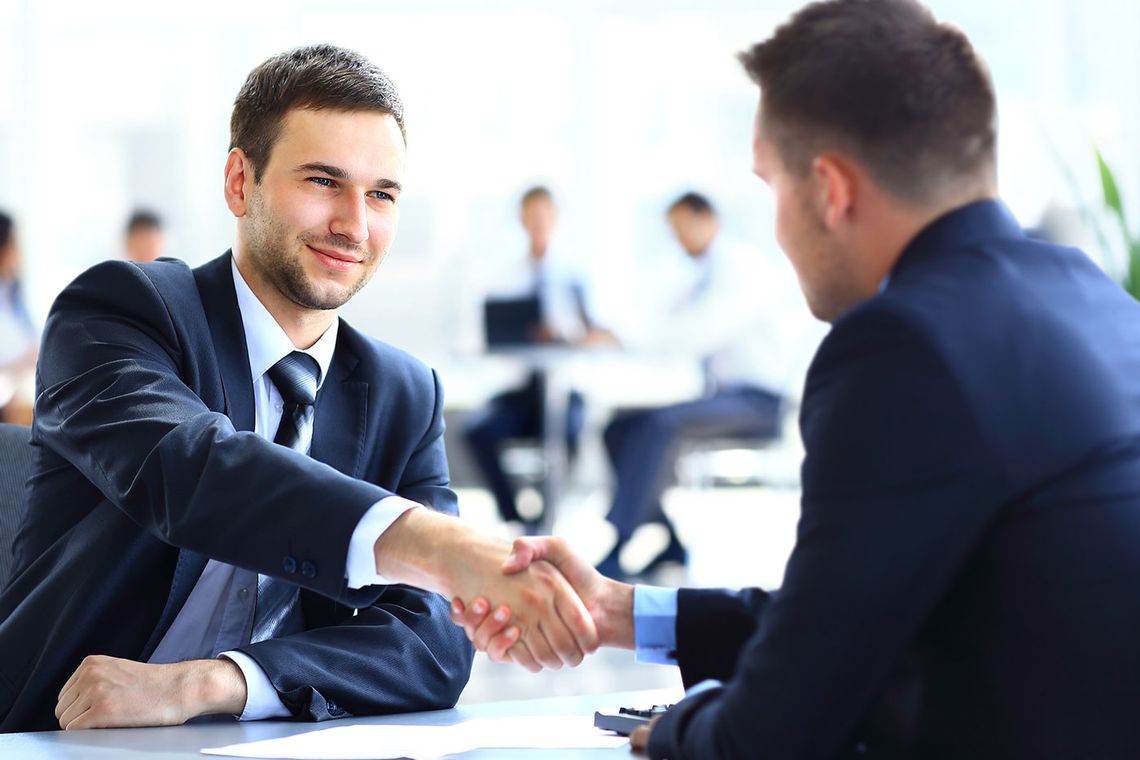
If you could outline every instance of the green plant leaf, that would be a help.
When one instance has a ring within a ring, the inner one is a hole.
[[[1126,259],[1120,276],[1122,287],[1140,301],[1140,241],[1133,237],[1127,221],[1121,196],[1113,173],[1099,150],[1094,148],[1096,155],[1104,197],[1104,202],[1118,222],[1121,231]]]
[[[1123,207],[1118,188],[1113,173],[1098,149],[1096,149],[1096,155],[1103,191],[1105,204],[1118,216],[1123,216]]]

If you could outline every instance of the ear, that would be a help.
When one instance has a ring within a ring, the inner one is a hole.
[[[250,195],[254,182],[254,173],[253,166],[249,159],[240,148],[232,148],[228,154],[225,166],[224,177],[224,192],[226,203],[234,216],[239,218],[245,216],[248,210]]]
[[[841,157],[834,154],[822,154],[814,159],[811,169],[816,182],[817,201],[822,211],[821,217],[827,229],[834,229],[853,209],[857,194],[858,178],[851,165]]]

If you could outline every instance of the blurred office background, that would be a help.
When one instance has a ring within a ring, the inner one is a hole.
[[[0,206],[17,220],[30,308],[41,320],[58,290],[84,267],[121,254],[124,223],[133,208],[153,208],[166,220],[167,253],[199,265],[229,247],[234,225],[220,194],[232,99],[249,70],[268,56],[294,45],[326,41],[357,49],[381,65],[397,82],[406,104],[409,148],[400,235],[373,282],[343,310],[357,328],[415,353],[440,369],[456,419],[513,381],[517,367],[478,358],[477,282],[525,250],[517,208],[519,193],[537,182],[551,187],[560,206],[559,244],[587,274],[598,321],[620,328],[637,323],[654,297],[663,261],[682,257],[665,223],[665,208],[680,192],[696,188],[717,202],[725,231],[777,259],[771,198],[751,172],[750,137],[756,92],[733,57],[802,5],[790,0],[517,0],[305,3],[288,0],[184,3],[0,0]],[[990,64],[1000,103],[999,171],[1003,196],[1023,224],[1080,245],[1110,270],[1120,265],[1120,235],[1103,212],[1093,149],[1098,146],[1115,170],[1134,224],[1140,215],[1140,4],[1100,0],[932,0],[934,12],[964,29]],[[666,504],[691,548],[688,583],[777,585],[796,522],[795,464],[779,461],[770,479],[742,477],[745,487],[719,487],[716,478],[671,490]],[[559,529],[587,537],[599,524],[611,485],[596,433],[611,409],[632,396],[683,394],[692,377],[663,372],[623,373],[588,364],[568,380],[586,393],[590,411],[581,460],[569,474]],[[475,678],[465,699],[674,683],[667,670],[621,668],[630,658],[621,652],[579,672],[540,679],[479,663],[493,678]],[[456,478],[468,518],[498,530],[494,507],[454,450]],[[768,465],[745,455],[734,460],[745,476]]]

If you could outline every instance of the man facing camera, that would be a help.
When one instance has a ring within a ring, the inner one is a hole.
[[[1007,758],[1140,757],[1140,647],[1140,318],[1140,306],[1080,252],[1030,240],[997,198],[995,182],[995,103],[988,74],[964,35],[910,0],[834,0],[810,5],[741,58],[761,92],[754,142],[755,170],[776,195],[778,240],[794,266],[813,314],[832,323],[807,376],[801,418],[804,446],[802,516],[782,587],[773,593],[637,588],[602,578],[554,540],[523,539],[510,570],[537,556],[555,561],[581,593],[595,617],[602,642],[678,663],[690,694],[648,731],[648,752],[653,758],[836,757]],[[508,654],[513,632],[475,614],[466,619],[471,634],[498,657]]]
[[[44,330],[32,440],[36,454],[24,522],[15,542],[14,573],[0,600],[0,731],[176,724],[206,714],[312,720],[449,707],[468,679],[472,653],[438,593],[477,593],[485,583],[497,587],[487,595],[533,611],[529,667],[576,663],[596,642],[593,626],[568,584],[549,566],[514,587],[495,583],[507,547],[475,535],[456,519],[443,444],[442,395],[435,373],[408,355],[363,335],[338,319],[336,310],[364,286],[386,255],[397,229],[405,158],[403,108],[393,83],[369,61],[350,51],[321,44],[272,57],[252,71],[235,100],[223,190],[238,227],[232,251],[195,270],[169,258],[151,263],[106,262],[82,275],[57,298]]]

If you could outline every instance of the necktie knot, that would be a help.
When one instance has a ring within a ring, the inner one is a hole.
[[[285,403],[301,406],[310,406],[314,404],[320,377],[320,368],[316,360],[308,354],[298,351],[294,351],[284,357],[268,370],[268,374]]]

